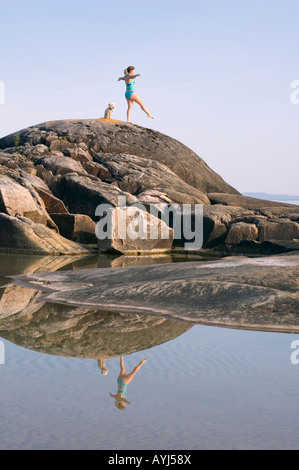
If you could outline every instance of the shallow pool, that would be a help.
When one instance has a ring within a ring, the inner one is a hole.
[[[188,324],[150,317],[80,311],[53,305],[39,305],[33,290],[11,291],[6,287],[1,287],[2,314],[0,318],[0,374],[1,380],[0,449],[77,449],[138,450],[157,449],[298,449],[299,367],[296,351],[299,347],[299,335],[256,331],[249,331]],[[123,411],[116,408],[112,394],[116,394],[121,354],[128,372],[143,358],[148,359],[128,386],[128,403]],[[24,261],[5,266],[2,262],[1,280],[5,285],[5,275],[24,271]],[[77,261],[77,267],[83,268],[82,260]]]

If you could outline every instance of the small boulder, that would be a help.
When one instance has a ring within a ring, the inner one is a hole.
[[[258,231],[258,241],[263,242],[269,240],[291,240],[299,238],[299,224],[290,220],[280,219],[279,222],[276,218],[276,221],[266,220],[259,220],[257,225]]]
[[[234,245],[239,243],[244,240],[257,240],[258,236],[258,229],[256,225],[254,224],[247,223],[243,222],[239,222],[231,225],[225,240],[225,243],[229,245]]]
[[[101,180],[110,179],[112,178],[112,176],[108,169],[105,166],[101,164],[96,162],[92,162],[88,161],[89,162],[82,162],[82,165],[85,170],[91,175],[95,176],[101,179]]]
[[[77,145],[75,143],[71,143],[67,140],[61,137],[57,139],[53,139],[50,144],[50,150],[53,151],[57,151],[55,150],[62,151],[66,149],[70,149],[73,148],[73,149],[77,148]]]
[[[98,238],[98,247],[100,251],[115,251],[126,254],[135,253],[157,253],[171,251],[173,240],[173,229],[169,228],[164,221],[143,210],[139,210],[134,206],[128,207],[117,207],[111,211],[111,225],[107,224],[107,237],[105,238],[103,219],[98,222],[96,229],[96,234]]]
[[[83,162],[91,162],[92,160],[92,158],[89,152],[79,147],[77,148],[67,148],[63,150],[63,154],[68,157],[69,157],[76,161]]]
[[[36,188],[37,191],[39,195],[43,201],[48,214],[51,214],[52,221],[53,219],[52,215],[55,214],[68,214],[68,211],[63,202],[59,199],[54,196],[49,189],[45,190],[41,188]]]
[[[97,238],[95,232],[96,224],[89,216],[82,214],[55,213],[50,215],[58,227],[60,234],[67,239],[75,241],[79,243],[88,244],[97,244]]]
[[[226,238],[229,226],[236,219],[240,220],[249,217],[254,217],[254,212],[249,210],[233,206],[228,206],[217,204],[218,205],[207,206],[203,206],[203,241],[204,247],[212,247],[222,243]]]
[[[53,175],[59,174],[62,175],[70,173],[76,173],[82,175],[86,175],[86,172],[79,161],[76,161],[68,157],[57,157],[53,156],[48,156],[42,159],[40,163],[41,163],[47,171],[52,171]]]

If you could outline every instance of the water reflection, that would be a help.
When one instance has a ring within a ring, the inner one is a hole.
[[[73,256],[69,255],[65,256],[43,256],[20,254],[14,254],[0,253],[0,286],[6,285],[9,281],[6,276],[22,274],[30,274],[40,272],[53,272],[63,270],[76,270],[80,269],[117,267],[143,265],[170,263],[176,260],[180,261],[182,257],[178,256],[164,255],[142,256],[119,256],[114,254],[78,255]]]
[[[52,304],[37,300],[42,292],[12,284],[6,276],[25,273],[44,272],[52,272],[62,270],[71,270],[97,267],[102,268],[123,264],[154,263],[168,262],[168,256],[148,257],[116,257],[111,255],[79,257],[64,256],[56,257],[51,256],[39,257],[8,255],[1,254],[0,259],[0,336],[20,346],[44,353],[60,356],[87,358],[97,358],[99,366],[103,374],[107,373],[104,360],[108,358],[132,353],[149,348],[168,341],[180,335],[192,327],[188,323],[179,323],[150,315],[105,312],[100,310]]]
[[[122,411],[130,402],[127,398],[127,387],[143,364],[144,360],[139,363],[131,372],[127,373],[124,364],[124,356],[154,347],[172,340],[188,331],[193,325],[187,323],[177,322],[154,315],[132,314],[121,312],[109,312],[93,309],[83,308],[45,302],[37,299],[43,292],[13,284],[7,276],[24,273],[47,272],[93,268],[104,268],[114,266],[138,264],[151,264],[169,262],[168,257],[155,257],[151,259],[127,257],[102,256],[94,257],[39,257],[0,255],[0,336],[20,347],[32,350],[40,353],[61,357],[83,358],[96,360],[100,371],[104,375],[108,374],[107,360],[116,357],[120,357],[120,372],[118,379],[116,394],[111,393],[115,406]]]
[[[20,346],[44,353],[60,356],[87,358],[98,358],[102,365],[102,358],[106,358],[129,354],[156,346],[173,339],[190,329],[192,325],[185,323],[181,323],[151,315],[133,314],[118,312],[107,312],[63,305],[49,304],[35,299],[42,293],[34,290],[18,286],[15,290],[9,286],[3,296],[5,311],[2,307],[0,318],[0,336]]]
[[[108,368],[106,366],[106,362],[105,364],[106,358],[94,358],[97,359],[97,363],[100,370],[103,375],[107,375],[108,373]]]
[[[131,402],[127,400],[127,387],[131,382],[144,363],[148,360],[144,359],[139,362],[130,373],[126,373],[126,370],[124,362],[124,358],[122,355],[120,358],[120,371],[119,375],[117,379],[117,390],[116,394],[109,393],[110,396],[115,399],[115,405],[119,410],[124,410],[127,404],[131,404]]]
[[[209,254],[173,254],[161,254],[138,256],[130,256],[110,254],[53,256],[44,256],[20,254],[14,254],[0,253],[0,286],[6,285],[9,281],[6,276],[22,274],[30,274],[40,272],[53,272],[61,270],[70,270],[118,267],[147,265],[173,263],[195,260],[207,260],[216,258],[220,258],[220,256]]]
[[[111,357],[125,355],[153,347],[173,339],[190,329],[192,324],[177,322],[151,315],[131,314],[120,312],[115,313],[48,303],[37,300],[42,292],[12,284],[7,276],[25,274],[94,268],[101,268],[181,262],[185,259],[183,255],[121,256],[104,254],[81,256],[36,256],[9,254],[0,253],[0,336],[20,346],[44,353],[60,356],[87,358],[96,358],[101,372],[105,375],[108,371],[104,361]],[[195,256],[197,260],[202,256]]]

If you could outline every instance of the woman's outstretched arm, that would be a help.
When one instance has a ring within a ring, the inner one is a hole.
[[[130,81],[131,79],[135,79],[137,77],[141,75],[139,74],[135,74],[137,75],[130,75],[129,77]],[[119,76],[118,81],[122,80],[126,81],[127,77],[128,76],[122,76],[124,77],[120,77]]]

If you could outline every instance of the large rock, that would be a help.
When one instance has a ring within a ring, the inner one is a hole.
[[[231,251],[240,244],[243,250],[249,246],[259,250],[265,247],[264,242],[275,240],[294,241],[297,236],[296,226],[299,222],[299,207],[241,195],[218,175],[197,155],[178,141],[153,130],[115,120],[90,119],[86,120],[70,120],[46,122],[20,131],[0,139],[0,171],[0,205],[1,211],[14,216],[24,216],[58,230],[52,218],[52,214],[72,214],[69,218],[70,229],[63,228],[70,238],[74,238],[73,217],[88,217],[97,222],[96,209],[99,205],[106,204],[115,208],[119,206],[119,197],[125,197],[127,206],[141,202],[149,213],[152,204],[187,204],[192,206],[193,215],[197,213],[195,205],[203,205],[203,248]],[[181,239],[174,238],[174,246],[180,250],[188,242],[183,233]],[[256,240],[256,228],[242,225],[231,228],[233,224],[252,224],[258,227],[259,235]],[[21,187],[17,203],[12,197],[17,185]],[[195,227],[196,220],[194,215],[192,222]],[[60,217],[62,231],[62,221],[68,219]],[[165,244],[159,239],[163,250]],[[187,248],[192,250],[190,242]],[[280,249],[286,250],[286,245]]]
[[[100,154],[94,157],[99,163],[105,164],[112,176],[118,183],[119,188],[124,191],[137,195],[150,189],[162,192],[174,203],[184,204],[210,204],[209,199],[203,191],[198,189],[187,183],[178,176],[167,166],[153,159],[143,158],[128,154],[108,155],[104,154]]]
[[[0,250],[7,252],[18,252],[22,253],[27,252],[35,254],[50,254],[54,255],[67,254],[87,254],[91,252],[91,250],[84,246],[64,238],[59,234],[47,227],[38,223],[34,223],[31,219],[24,217],[14,217],[1,213],[0,214],[0,224],[1,228],[0,235]]]
[[[173,239],[173,229],[169,228],[165,222],[144,210],[139,210],[134,206],[116,208],[110,211],[110,218],[108,223],[107,215],[97,223],[96,233],[98,238],[98,246],[101,251],[117,251],[121,253],[150,253],[170,251],[172,247]]]
[[[93,155],[107,153],[112,155],[127,154],[159,162],[165,165],[179,177],[184,182],[202,192],[227,192],[237,194],[239,192],[228,184],[205,163],[198,155],[181,143],[174,139],[156,131],[127,123],[95,119],[86,119],[84,120],[72,120],[50,121],[22,130],[0,139],[0,149],[13,148],[16,142],[21,146],[27,143],[31,145],[44,144],[50,146],[46,138],[50,135],[57,135],[61,141],[54,140],[51,144],[55,149],[64,150],[71,147],[68,143],[75,144],[85,143]]]
[[[128,203],[136,202],[137,198],[128,193],[122,191],[116,186],[99,181],[92,180],[88,177],[75,174],[68,174],[70,175],[61,176],[55,183],[51,185],[53,192],[59,199],[63,200],[68,209],[69,212],[73,214],[83,214],[87,215],[94,220],[96,220],[95,212],[98,205],[105,204],[109,204],[115,207],[118,205],[118,197],[125,197]]]
[[[96,224],[89,216],[82,214],[54,213],[53,212],[52,217],[59,229],[59,233],[64,237],[71,240],[84,244],[97,244],[97,238],[95,232]]]
[[[23,216],[28,218],[35,222],[50,226],[51,228],[55,227],[46,210],[43,201],[33,187],[23,179],[21,181],[23,185],[5,175],[0,175],[0,211],[11,216]]]
[[[299,223],[294,222],[290,220],[280,219],[275,219],[273,220],[259,220],[257,225],[258,231],[258,240],[261,242],[268,240],[288,240],[299,239]]]

